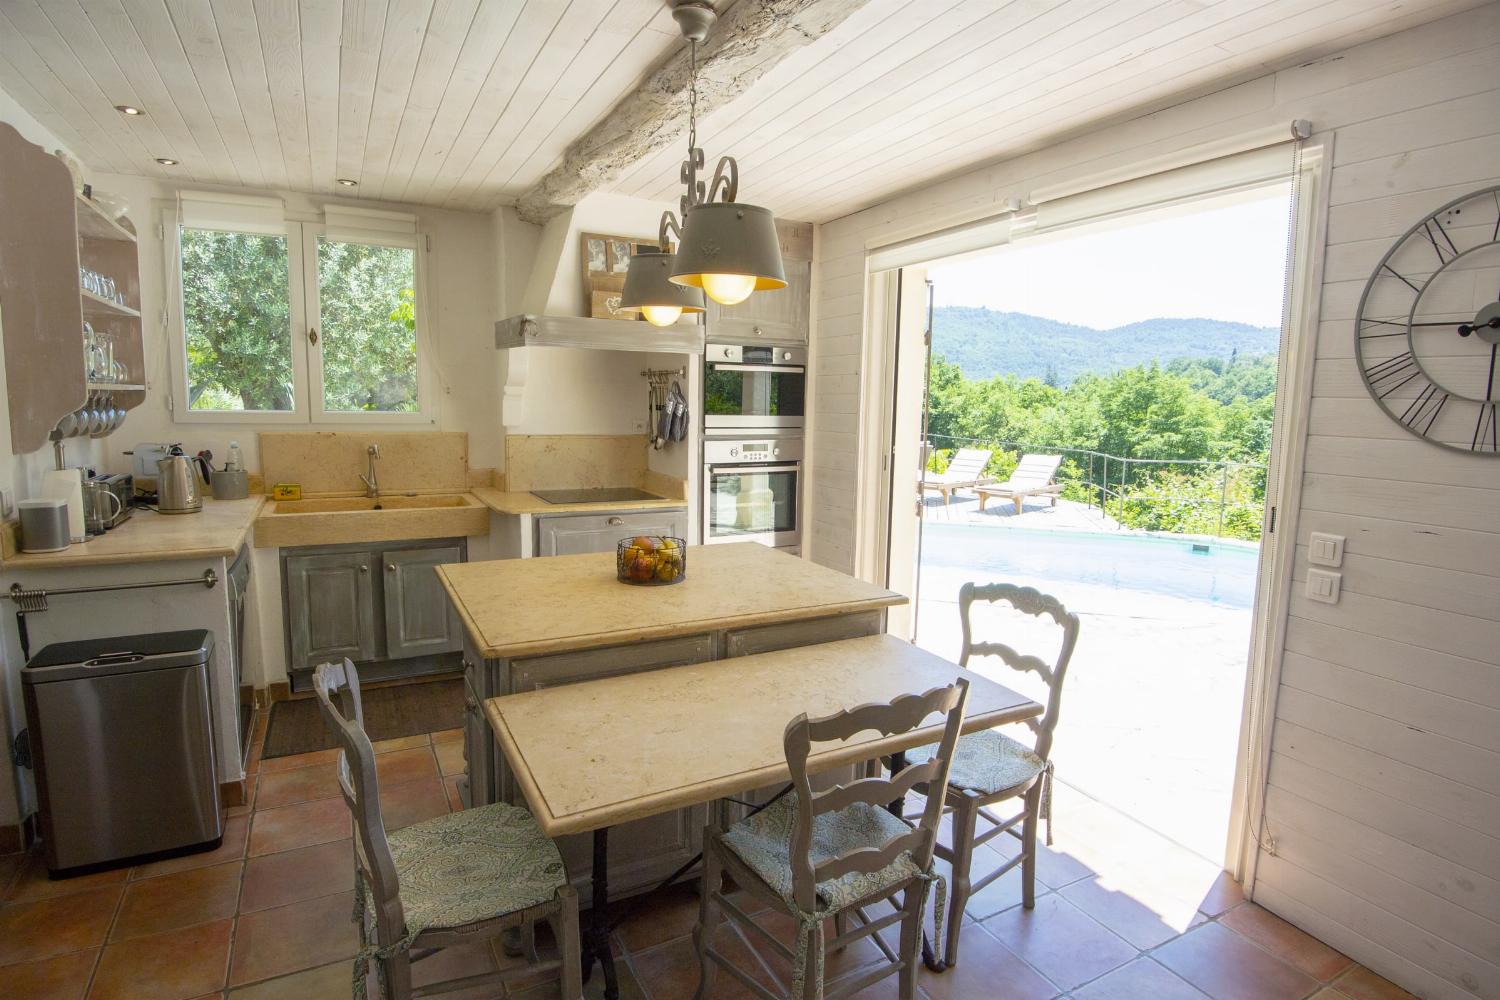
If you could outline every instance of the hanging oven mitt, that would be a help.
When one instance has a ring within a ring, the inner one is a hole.
[[[686,440],[688,432],[689,408],[684,394],[678,382],[674,381],[670,390],[670,397],[673,408],[673,418],[670,439],[677,442]]]
[[[652,443],[660,447],[661,444],[672,440],[673,422],[672,399],[664,393],[659,393],[659,390],[653,390],[653,398],[662,400],[656,405],[657,415],[657,425],[655,429],[655,439]]]

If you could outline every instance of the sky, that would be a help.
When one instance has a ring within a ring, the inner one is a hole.
[[[936,305],[984,306],[992,310],[1023,313],[1103,330],[1146,319],[1201,317],[1272,327],[1280,326],[1287,229],[1287,197],[1277,196],[1171,218],[1082,233],[1076,237],[1004,247],[992,254],[930,268]]]

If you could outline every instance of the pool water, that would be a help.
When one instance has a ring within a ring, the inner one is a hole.
[[[1058,584],[1082,585],[1165,596],[1182,600],[1207,602],[1221,608],[1249,610],[1253,605],[1259,553],[1258,547],[1248,543],[1197,542],[1169,537],[955,524],[926,524],[921,556],[923,570],[954,569],[966,571],[969,579],[1013,582],[1056,593]]]

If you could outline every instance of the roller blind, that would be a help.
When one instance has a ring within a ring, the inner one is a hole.
[[[1009,242],[1014,212],[1005,213],[876,249],[869,254],[868,263],[871,271],[891,270],[921,264],[938,259],[987,249]]]
[[[181,225],[187,228],[222,230],[270,235],[286,235],[286,229],[284,205],[279,198],[210,192],[183,191],[178,194],[179,219]]]
[[[417,233],[417,218],[414,214],[341,205],[324,205],[325,236],[330,239],[356,239],[361,236],[368,237],[373,235],[394,236],[407,236]]]

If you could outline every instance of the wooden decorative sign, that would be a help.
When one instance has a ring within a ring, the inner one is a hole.
[[[630,257],[638,249],[656,250],[656,244],[631,237],[604,234],[582,233],[580,239],[584,300],[587,313],[590,317],[623,320],[638,320],[642,318],[638,309],[622,309],[619,305]]]
[[[1409,432],[1444,448],[1493,456],[1500,455],[1500,187],[1490,187],[1455,199],[1414,224],[1380,260],[1367,284],[1358,306],[1355,334],[1356,359],[1367,389],[1386,414]]]

